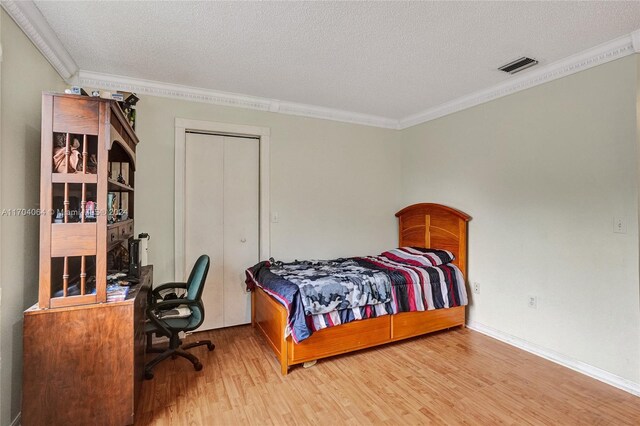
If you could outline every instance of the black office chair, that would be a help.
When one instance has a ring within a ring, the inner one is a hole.
[[[193,365],[196,371],[200,371],[203,367],[198,358],[185,350],[198,346],[206,345],[210,352],[216,348],[209,339],[183,345],[179,337],[179,332],[191,331],[199,327],[203,322],[205,313],[201,298],[209,267],[210,259],[208,255],[202,255],[197,260],[186,283],[167,283],[154,288],[151,293],[147,314],[149,321],[144,328],[147,335],[147,352],[155,352],[162,353],[145,366],[145,379],[153,379],[152,369],[159,363],[169,357],[175,358],[180,356],[190,361]],[[169,347],[164,349],[153,348],[151,340],[153,334],[160,336],[165,336],[169,338]],[[186,289],[185,294],[178,298],[171,290]],[[166,295],[168,291],[174,297],[170,300]],[[166,298],[162,298],[163,292]]]

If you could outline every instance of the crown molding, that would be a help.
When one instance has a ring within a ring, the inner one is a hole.
[[[37,7],[32,1],[17,1],[3,0],[0,3],[4,9],[11,17],[65,81],[69,82],[78,71],[78,67],[74,60],[59,39]]]
[[[635,53],[640,53],[640,29],[635,31],[630,34],[631,39],[633,48]]]
[[[534,68],[524,74],[509,79],[504,82],[445,103],[399,120],[399,129],[404,129],[448,115],[466,109],[552,81],[629,55],[640,52],[640,29],[630,34],[592,48],[547,65]]]
[[[168,83],[95,72],[80,70],[78,76],[80,86],[109,90],[120,90],[155,96],[165,97],[189,101],[202,102],[231,107],[237,107],[276,113],[323,119],[384,128],[397,129],[398,120],[372,115],[364,114],[317,106],[258,97]]]

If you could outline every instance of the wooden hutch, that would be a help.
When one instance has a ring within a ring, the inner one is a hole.
[[[64,94],[44,93],[42,97],[42,126],[40,210],[39,295],[37,304],[24,313],[24,358],[22,422],[25,426],[40,424],[131,424],[143,375],[144,363],[144,327],[147,296],[152,280],[152,267],[143,268],[139,284],[131,287],[126,299],[118,301],[109,300],[107,292],[107,274],[127,269],[127,242],[134,232],[134,193],[137,136],[117,102],[94,97]]]

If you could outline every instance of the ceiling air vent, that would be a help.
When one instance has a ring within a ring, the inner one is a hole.
[[[498,69],[507,73],[511,74],[515,74],[526,69],[538,64],[538,61],[534,59],[526,57],[521,57],[521,58],[500,67]]]

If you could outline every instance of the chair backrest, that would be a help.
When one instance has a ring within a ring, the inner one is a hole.
[[[202,295],[210,264],[210,259],[208,255],[201,255],[194,264],[187,281],[187,299],[199,301]]]

